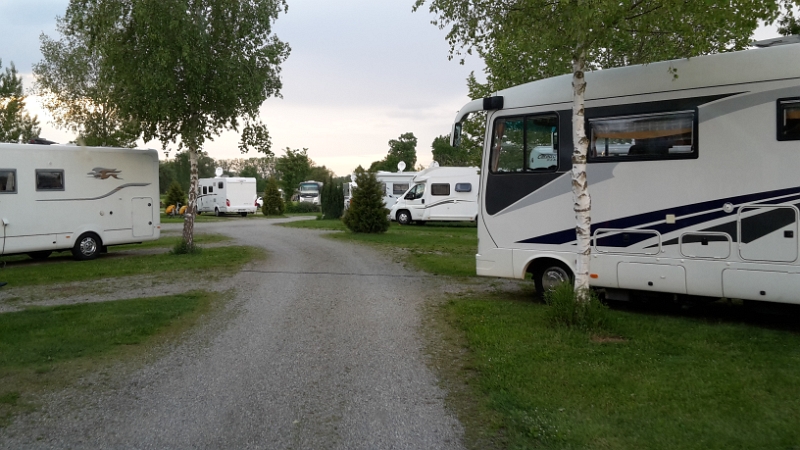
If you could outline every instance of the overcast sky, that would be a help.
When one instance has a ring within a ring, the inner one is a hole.
[[[467,102],[466,78],[472,70],[482,79],[482,62],[474,57],[463,65],[449,60],[445,32],[430,24],[433,18],[427,11],[411,12],[414,0],[289,0],[289,13],[280,16],[274,27],[275,33],[293,49],[283,66],[283,98],[269,99],[262,107],[262,116],[269,128],[275,153],[281,155],[284,148],[308,148],[310,157],[319,165],[325,165],[339,175],[347,175],[359,164],[365,166],[386,156],[389,140],[411,131],[418,139],[417,162],[427,165],[431,160],[430,146],[436,136],[447,134],[457,111]],[[31,86],[31,66],[40,60],[39,36],[42,32],[56,38],[55,18],[64,13],[69,0],[0,0],[0,58],[5,69],[12,60],[23,77],[26,89]],[[237,148],[238,135],[226,133],[203,147],[212,158],[221,159],[242,157]],[[39,107],[36,98],[28,97],[29,110],[40,117],[43,137],[64,143],[74,139],[74,134],[54,128],[49,122],[49,115]],[[775,30],[759,29],[756,39],[775,37]],[[143,145],[160,149],[160,142],[151,142]]]

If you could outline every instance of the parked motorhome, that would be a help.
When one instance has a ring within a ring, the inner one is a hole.
[[[196,211],[199,215],[204,212],[213,213],[217,216],[228,214],[239,214],[245,218],[248,214],[255,213],[258,207],[254,200],[258,198],[256,192],[256,179],[252,177],[218,177],[214,178],[202,178],[198,180],[198,190]]]
[[[421,224],[430,221],[475,221],[478,213],[478,187],[479,179],[477,167],[435,167],[429,168],[417,173],[412,180],[412,185],[393,206],[390,211],[390,219],[402,224],[408,224],[413,221]]]
[[[0,218],[3,222],[0,237],[0,255],[27,254],[34,258],[47,258],[52,252],[71,250],[76,260],[94,259],[109,246],[155,240],[160,237],[159,192],[159,165],[157,151],[153,150],[26,144],[0,144]]]
[[[344,182],[343,185],[344,207],[345,210],[349,209],[352,196],[353,192],[357,185],[354,181],[349,182]]]
[[[386,208],[391,209],[394,205],[410,187],[410,183],[417,174],[417,172],[398,172],[378,171],[375,178],[382,184],[384,192],[383,200]]]
[[[800,275],[798,213],[800,197],[800,43],[586,73],[585,127],[590,143],[587,169],[592,221],[590,284],[604,289],[610,298],[626,298],[632,291],[649,291],[679,295],[800,303]],[[453,128],[454,144],[458,142],[461,121],[471,112],[487,110],[487,127],[480,181],[481,198],[476,263],[478,275],[521,279],[531,272],[539,290],[573,278],[576,265],[576,236],[571,187],[572,123],[572,75],[563,75],[502,90],[494,97],[467,103],[458,114]],[[554,155],[553,164],[533,164],[533,155]]]
[[[299,194],[298,201],[302,203],[311,203],[315,205],[321,205],[321,190],[324,183],[311,180],[299,183]]]

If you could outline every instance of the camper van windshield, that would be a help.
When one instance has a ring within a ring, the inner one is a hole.
[[[303,194],[303,193],[308,194],[312,193],[315,194],[319,192],[319,188],[318,184],[314,183],[301,183],[300,186],[300,193]]]

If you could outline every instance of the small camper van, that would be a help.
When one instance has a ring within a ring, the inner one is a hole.
[[[412,185],[393,206],[390,211],[390,219],[405,225],[413,221],[421,224],[427,221],[475,221],[477,217],[478,187],[479,179],[477,167],[431,167],[416,174],[411,181]]]
[[[155,240],[160,237],[159,192],[159,168],[158,155],[155,150],[24,144],[0,144],[0,218],[2,225],[0,236],[0,255],[27,254],[36,259],[48,257],[52,252],[71,250],[76,259],[86,260],[95,258],[109,246]]]
[[[205,212],[213,213],[217,216],[228,214],[239,214],[244,217],[249,213],[255,213],[257,209],[254,199],[257,199],[256,190],[256,179],[251,177],[217,177],[215,178],[202,178],[198,180],[198,191],[196,209],[196,213],[200,214]]]
[[[383,198],[386,208],[391,209],[394,205],[405,193],[410,187],[410,183],[417,174],[417,172],[398,172],[378,171],[375,178],[382,184],[384,191],[384,196]]]
[[[635,66],[586,72],[585,126],[589,145],[587,175],[592,205],[590,285],[604,290],[609,298],[624,299],[637,291],[714,299],[721,297],[800,304],[800,44],[791,44]],[[480,181],[481,198],[476,265],[478,275],[523,279],[530,272],[539,291],[573,279],[578,262],[571,176],[573,141],[571,74],[536,81],[499,91],[494,97],[470,102],[459,111],[453,127],[453,143],[457,145],[462,121],[469,113],[484,110],[488,114]]]

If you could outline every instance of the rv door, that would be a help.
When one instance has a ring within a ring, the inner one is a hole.
[[[424,220],[423,216],[425,211],[425,200],[424,196],[425,192],[425,183],[421,183],[414,186],[404,197],[407,206],[411,215],[412,220]]]
[[[144,237],[153,235],[153,202],[152,198],[146,197],[132,198],[132,231],[134,237]]]

